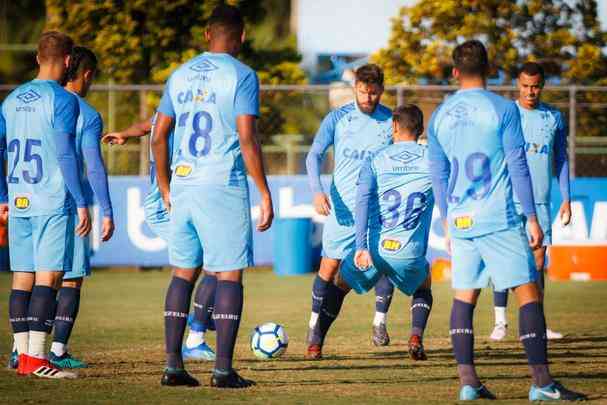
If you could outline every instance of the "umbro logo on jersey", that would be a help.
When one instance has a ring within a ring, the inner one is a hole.
[[[31,89],[17,96],[18,99],[22,102],[26,104],[33,102],[41,98],[41,96],[35,91]]]
[[[396,155],[390,156],[391,159],[401,163],[408,164],[422,157],[421,155],[407,151],[403,151],[403,152]]]
[[[459,120],[462,120],[468,118],[469,114],[475,110],[475,107],[467,103],[463,102],[459,102],[446,113],[450,115]]]
[[[209,61],[205,60],[203,60],[191,66],[190,65],[190,69],[194,71],[199,73],[203,72],[207,72],[215,70],[219,69],[218,68],[218,67]]]

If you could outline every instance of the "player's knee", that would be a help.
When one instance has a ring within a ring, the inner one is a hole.
[[[26,291],[31,291],[33,287],[35,279],[35,273],[23,272],[14,272],[13,275],[12,285],[12,289]]]
[[[480,294],[480,290],[478,289],[473,289],[469,290],[455,290],[455,293],[454,298],[459,301],[465,302],[474,305],[476,305],[478,298]]]
[[[432,284],[431,273],[432,272],[428,272],[428,274],[426,278],[422,284],[420,285],[419,289],[431,289]]]
[[[323,257],[321,261],[319,272],[319,276],[325,281],[329,282],[334,280],[339,269],[340,260]]]
[[[518,301],[519,307],[521,307],[527,304],[540,301],[540,295],[539,290],[535,282],[531,282],[518,286],[513,289]]]
[[[224,271],[215,273],[218,281],[227,281],[240,283],[242,280],[242,269],[237,270],[229,271]]]
[[[174,268],[173,271],[173,277],[175,277],[183,279],[186,281],[191,283],[195,282],[200,272],[200,269],[190,269]]]
[[[80,289],[82,286],[83,282],[83,278],[82,277],[74,279],[66,280],[62,281],[61,287],[71,288]]]
[[[350,292],[351,288],[344,278],[342,276],[340,271],[338,271],[335,277],[334,284],[340,289],[346,293]]]
[[[51,287],[52,288],[57,289],[61,286],[62,278],[64,273],[57,271],[44,271],[42,272],[37,272],[35,276],[35,285]]]

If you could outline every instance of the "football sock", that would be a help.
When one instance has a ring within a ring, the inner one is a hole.
[[[67,346],[79,309],[80,301],[80,288],[63,287],[58,291],[57,307],[54,326],[53,346],[55,350],[51,349],[56,355],[61,356],[65,351],[65,346]]]
[[[373,326],[377,326],[376,327],[383,323],[384,324],[388,323],[387,322],[387,313],[379,312],[376,311],[375,314],[373,321]]]
[[[507,325],[506,313],[507,307],[495,306],[494,309],[495,319],[495,323],[496,325],[500,324]]]
[[[411,334],[422,337],[431,311],[433,300],[431,289],[418,289],[414,294],[411,304],[412,324]]]
[[[497,307],[507,307],[508,299],[508,295],[509,291],[507,290],[502,291],[494,290],[493,292],[494,302],[494,306]]]
[[[28,317],[29,333],[29,337],[28,354],[35,357],[42,358],[46,357],[45,345],[47,334],[49,334],[53,324],[56,307],[56,295],[57,291],[50,287],[46,286],[35,285],[32,290],[30,301]]]
[[[167,368],[183,369],[183,361],[181,352],[183,336],[187,325],[187,320],[192,292],[193,288],[193,284],[184,279],[177,277],[173,277],[170,283],[166,294],[164,318],[165,320],[165,339],[167,359]]]
[[[539,387],[543,387],[553,383],[548,370],[547,347],[547,340],[545,336],[546,327],[543,313],[538,302],[533,302],[523,305],[519,310],[519,335],[527,356],[530,369],[532,373],[534,384]]]
[[[330,282],[327,293],[319,314],[319,322],[318,320],[320,342],[313,342],[322,345],[330,327],[339,314],[345,297],[348,294]]]
[[[215,301],[213,318],[215,322],[217,343],[215,369],[218,370],[228,371],[232,369],[233,354],[239,327],[243,306],[243,287],[241,283],[230,281],[218,281]]]
[[[192,323],[190,329],[196,332],[204,332],[207,330],[214,308],[215,297],[217,284],[217,277],[208,275],[205,274],[197,288],[194,300],[194,318],[195,322]]]
[[[383,274],[378,281],[375,286],[376,300],[376,313],[381,313],[386,314],[389,310],[390,305],[392,300],[394,290],[394,286],[388,278]],[[379,325],[374,322],[375,327]]]
[[[322,305],[324,299],[325,299],[330,282],[323,280],[318,273],[314,280],[312,288],[312,311],[309,324],[309,328],[314,328],[318,321],[319,315]]]
[[[28,309],[30,300],[31,292],[27,291],[12,289],[9,300],[9,318],[14,336],[14,343],[19,354],[27,354],[29,341]]]
[[[461,386],[470,385],[477,388],[481,385],[475,370],[473,357],[474,353],[473,317],[475,305],[454,299],[453,304],[450,321],[450,333],[454,352],[458,367],[458,372]]]

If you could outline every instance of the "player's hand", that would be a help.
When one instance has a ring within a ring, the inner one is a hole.
[[[0,204],[0,225],[6,226],[8,223],[8,216],[9,208],[8,203],[4,203]]]
[[[325,193],[321,192],[316,192],[313,198],[313,204],[316,212],[320,215],[327,216],[330,214],[331,206],[330,199]]]
[[[571,212],[571,205],[569,200],[564,200],[566,201],[563,201],[559,210],[559,217],[561,221],[562,226],[566,226],[570,224],[571,220],[572,213]]]
[[[355,264],[358,269],[362,271],[366,271],[368,269],[373,265],[372,261],[371,256],[368,250],[357,250],[355,254],[354,261]]]
[[[260,208],[260,214],[257,226],[257,230],[261,232],[265,231],[270,228],[274,217],[273,206],[270,193],[262,197]]]
[[[101,141],[106,144],[117,145],[123,145],[127,143],[128,139],[129,138],[125,136],[120,132],[112,132],[105,135],[101,138]]]
[[[170,197],[170,193],[168,190],[163,192],[162,189],[160,192],[163,203],[166,209],[170,212],[171,208]]]
[[[79,220],[75,230],[76,235],[80,237],[84,237],[88,236],[88,235],[91,230],[91,222],[89,213],[88,208],[84,207],[80,208],[77,208],[77,212]]]
[[[114,222],[112,218],[110,217],[105,217],[103,218],[102,227],[101,238],[103,242],[105,242],[111,239],[113,235],[115,228]]]
[[[535,215],[532,215],[527,218],[527,227],[529,235],[529,244],[532,250],[535,250],[541,247],[542,245],[544,235]]]

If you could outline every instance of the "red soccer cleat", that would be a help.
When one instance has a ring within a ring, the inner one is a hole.
[[[35,357],[24,354],[19,356],[19,365],[17,373],[24,376],[32,375],[43,378],[56,379],[71,379],[76,378],[76,374],[63,371],[50,365],[48,359]]]

